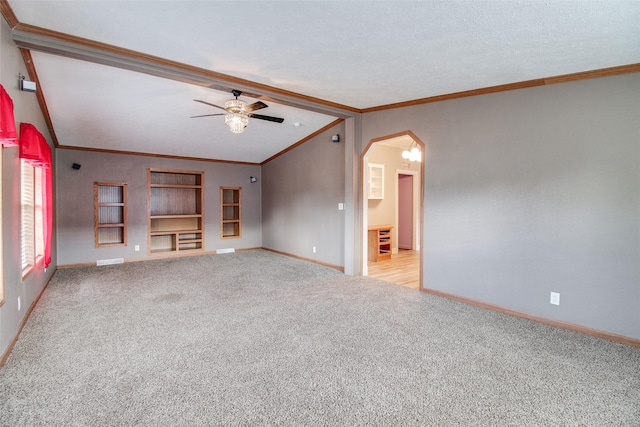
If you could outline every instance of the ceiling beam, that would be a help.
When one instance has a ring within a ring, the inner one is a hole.
[[[37,90],[35,94],[37,99],[46,124],[52,139],[52,141],[55,147],[59,147],[59,144],[46,101],[42,90]],[[20,50],[26,67],[28,71],[29,80],[35,81],[37,87],[41,89],[42,87],[36,70],[33,61],[30,50],[21,48]]]
[[[223,92],[229,92],[233,89],[241,90],[246,96],[345,119],[359,113],[359,109],[308,96],[189,65],[115,46],[27,24],[18,23],[12,29],[12,38],[18,47],[119,68],[204,87]]]

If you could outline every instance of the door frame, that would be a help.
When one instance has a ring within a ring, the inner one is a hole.
[[[418,237],[421,231],[419,217],[419,192],[421,187],[419,182],[420,172],[411,170],[396,169],[395,178],[395,185],[396,189],[395,194],[395,218],[396,220],[394,225],[399,236],[399,191],[398,192],[400,175],[409,175],[413,176],[412,189],[412,207],[413,211],[412,214],[413,222],[412,245],[412,250],[420,251],[420,245]],[[398,250],[399,248],[399,237],[398,239]]]

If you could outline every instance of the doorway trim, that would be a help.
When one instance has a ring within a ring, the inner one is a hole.
[[[383,136],[371,139],[361,153],[359,165],[360,166],[359,189],[361,197],[360,202],[362,207],[359,220],[360,226],[360,275],[366,276],[368,272],[367,262],[368,263],[367,245],[368,231],[368,201],[366,189],[366,182],[368,166],[367,156],[375,143],[403,136],[409,136],[418,146],[422,153],[422,160],[420,163],[418,204],[419,226],[419,234],[418,239],[420,251],[419,276],[419,291],[424,289],[423,267],[424,261],[423,251],[424,245],[424,198],[425,164],[426,160],[425,151],[426,146],[422,140],[409,130],[397,133]],[[396,210],[397,208],[397,199],[396,201]]]

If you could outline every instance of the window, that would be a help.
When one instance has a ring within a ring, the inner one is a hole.
[[[3,262],[3,240],[2,227],[0,227],[0,306],[4,305],[4,285]],[[0,148],[0,189],[2,188],[2,167],[3,161],[2,148]],[[3,224],[2,217],[2,191],[0,190],[0,224]]]
[[[34,182],[34,168],[21,159],[21,250],[22,268],[23,272],[34,264],[35,255],[34,250],[35,237],[34,236],[34,228],[35,208],[33,204],[35,195]]]
[[[32,124],[22,122],[20,126],[19,158],[21,159],[21,209],[22,213],[21,226],[21,251],[23,277],[31,271],[33,266],[42,260],[45,268],[51,264],[51,239],[53,228],[52,158],[51,149],[45,138]]]
[[[40,168],[31,166],[28,162],[21,160],[21,253],[23,277],[27,275],[35,265],[39,257],[42,257],[44,253],[44,232],[42,201],[42,169]]]

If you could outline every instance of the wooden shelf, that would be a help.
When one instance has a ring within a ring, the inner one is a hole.
[[[221,224],[220,225],[222,239],[238,238],[241,237],[241,187],[220,187]]]
[[[174,184],[150,184],[149,188],[168,188],[189,189],[196,189],[201,188],[201,185],[194,185]]]
[[[182,230],[178,231],[153,231],[149,234],[153,236],[155,235],[159,235],[176,234],[176,233],[183,234],[191,234],[202,233],[202,230]]]
[[[95,248],[118,246],[126,246],[127,229],[126,219],[127,215],[126,200],[126,194],[127,184],[120,182],[115,183],[111,182],[94,182],[94,228]]]
[[[153,215],[148,218],[153,219],[165,219],[169,218],[173,219],[186,218],[202,218],[202,214],[180,214],[176,215]]]
[[[368,260],[374,262],[391,259],[392,245],[392,235],[391,231],[393,227],[390,225],[378,225],[368,227]]]
[[[203,214],[204,198],[204,172],[199,171],[169,170],[149,168],[148,173],[148,231],[148,253],[153,254],[200,250],[204,249],[204,218]]]

